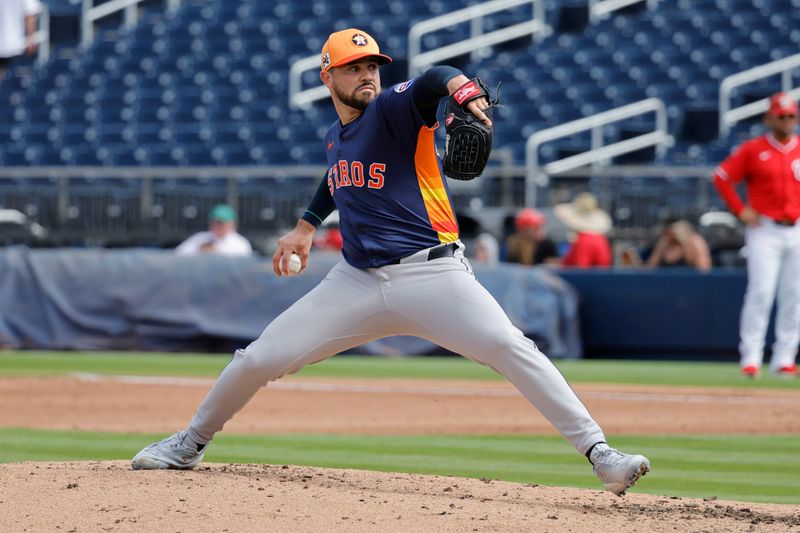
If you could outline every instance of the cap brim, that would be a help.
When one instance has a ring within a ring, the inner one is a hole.
[[[798,114],[798,107],[792,108],[784,108],[772,109],[768,110],[767,114],[773,116],[796,115]]]
[[[392,62],[392,58],[382,54],[364,53],[362,54],[355,54],[351,56],[345,58],[329,66],[328,69],[338,67],[358,61],[365,58],[373,58],[380,64],[387,64]]]

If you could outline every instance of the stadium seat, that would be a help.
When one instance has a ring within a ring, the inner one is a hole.
[[[114,20],[101,24],[95,39],[87,49],[53,53],[50,61],[38,67],[25,59],[0,82],[0,164],[13,167],[36,164],[103,165],[262,165],[325,164],[320,137],[337,117],[329,101],[319,101],[303,112],[288,107],[289,66],[294,59],[317,53],[329,31],[351,26],[364,27],[381,40],[381,47],[402,65],[406,60],[410,24],[464,7],[458,0],[423,0],[345,3],[329,0],[264,2],[260,1],[186,0],[174,14],[165,12],[160,2],[144,7],[138,26],[131,30],[119,29]],[[668,153],[665,163],[712,162],[723,156],[732,142],[753,132],[757,120],[738,124],[730,139],[701,144],[682,137],[683,110],[716,102],[721,79],[739,71],[796,53],[800,44],[800,0],[679,0],[658,3],[656,9],[620,12],[572,33],[558,32],[536,41],[526,38],[451,60],[493,85],[503,82],[495,147],[509,150],[516,164],[524,164],[525,137],[536,131],[655,95],[669,105],[671,129],[679,142]],[[469,34],[468,23],[435,31],[423,37],[423,49],[440,48]],[[521,8],[485,18],[485,32],[527,19],[531,10]],[[272,205],[260,197],[259,212],[248,224],[275,224],[289,208]],[[735,93],[734,104],[742,104],[777,90],[775,81],[745,87]],[[570,139],[542,151],[545,160],[581,147],[585,140]],[[198,181],[193,187],[210,187],[208,198],[175,205],[179,211],[193,207],[201,214],[208,200],[219,193],[215,185]],[[548,20],[554,20],[564,1],[547,0]],[[75,0],[53,0],[51,9],[78,9]],[[174,202],[187,190],[163,188],[160,194]],[[313,69],[303,75],[307,87],[318,83],[318,75]],[[201,220],[186,216],[168,223],[185,230],[187,220]],[[625,125],[608,127],[613,138],[624,136]],[[75,205],[80,212],[99,208]]]

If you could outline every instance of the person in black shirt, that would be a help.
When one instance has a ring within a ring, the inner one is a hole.
[[[546,236],[546,217],[540,212],[531,208],[525,208],[518,213],[515,218],[515,225],[516,231],[506,239],[506,261],[527,265],[548,264],[556,265],[560,263],[560,259],[557,250],[556,244]]]

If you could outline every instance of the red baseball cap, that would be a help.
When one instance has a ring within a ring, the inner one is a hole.
[[[798,115],[798,104],[790,95],[780,92],[771,96],[768,114],[775,116],[794,115]]]
[[[380,65],[392,62],[391,57],[381,54],[376,40],[362,29],[351,28],[331,34],[323,46],[321,53],[321,69],[325,71],[368,57],[373,57]]]
[[[545,223],[545,216],[540,212],[531,208],[524,208],[515,216],[515,227],[519,230],[527,228],[539,227]]]

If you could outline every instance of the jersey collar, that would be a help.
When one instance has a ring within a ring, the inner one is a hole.
[[[798,135],[792,135],[790,141],[785,144],[783,144],[774,137],[772,133],[767,133],[766,136],[768,143],[774,148],[779,151],[783,153],[787,153],[794,149],[798,144]]]

